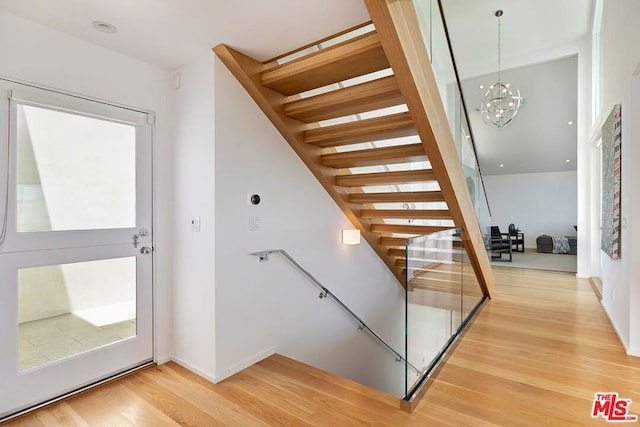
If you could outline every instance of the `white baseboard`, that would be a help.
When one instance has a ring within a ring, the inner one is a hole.
[[[640,348],[634,347],[632,347],[627,350],[627,354],[631,356],[638,357],[640,357]]]
[[[233,367],[222,372],[218,374],[213,377],[213,382],[218,383],[247,368],[274,354],[275,354],[276,350],[274,346],[238,364]]]
[[[616,325],[613,321],[611,316],[607,309],[607,308],[602,302],[604,299],[601,301],[601,305],[607,317],[624,349],[627,354],[632,355],[631,350],[628,344],[624,339],[621,334]]]
[[[166,357],[158,358],[156,361],[157,364],[160,365],[167,363],[174,360],[171,356],[164,356]]]
[[[171,357],[170,360],[174,362],[188,370],[206,379],[211,382],[215,382],[214,377],[209,374],[208,374],[201,369],[192,365],[192,364],[183,361],[178,358],[174,357]]]

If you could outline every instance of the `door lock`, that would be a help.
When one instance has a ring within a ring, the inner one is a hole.
[[[137,233],[132,236],[134,249],[138,247],[138,242],[141,237],[148,237],[150,233],[148,229],[142,228],[141,228],[138,233]]]
[[[141,246],[140,252],[141,254],[145,254],[146,255],[151,253],[153,249],[150,247],[143,246],[142,248]]]

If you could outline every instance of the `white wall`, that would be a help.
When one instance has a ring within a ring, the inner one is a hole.
[[[627,251],[622,255],[628,258],[629,272],[628,282],[630,298],[629,319],[629,353],[640,357],[640,252],[639,248],[640,226],[640,199],[637,186],[640,182],[640,169],[630,165],[637,165],[640,161],[640,148],[637,143],[627,144],[627,153],[623,153],[623,167],[627,168],[628,184],[621,189],[628,191],[624,197],[630,196],[631,200],[628,207],[629,212],[626,216]],[[640,112],[640,74],[637,69],[632,81],[631,94],[631,105],[632,109],[630,117],[637,117]],[[637,142],[640,132],[640,120],[629,121],[630,135]],[[626,172],[623,172],[623,180]],[[625,128],[623,124],[623,133]]]
[[[603,283],[603,298],[602,303],[628,352],[640,357],[640,269],[638,253],[640,249],[640,228],[635,221],[640,221],[640,200],[637,187],[640,177],[635,166],[640,160],[640,153],[637,147],[637,140],[640,135],[640,125],[636,119],[640,110],[640,76],[633,77],[640,61],[640,28],[635,21],[635,17],[640,16],[640,4],[632,0],[622,0],[614,2],[603,2],[603,24],[602,28],[603,46],[603,75],[602,82],[603,93],[602,116],[607,117],[615,103],[622,103],[622,197],[621,212],[623,228],[621,234],[621,254],[619,260],[612,260],[601,251],[601,276]],[[593,131],[596,133],[601,124],[601,120],[597,120]]]
[[[359,246],[343,246],[340,242],[340,229],[353,227],[304,165],[222,63],[216,60],[215,77],[215,325],[216,379],[224,378],[256,360],[275,351],[366,384],[400,395],[403,377],[400,365],[372,339],[356,329],[357,325],[347,318],[331,301],[319,299],[317,290],[286,262],[273,255],[269,262],[261,263],[250,252],[274,248],[283,248],[397,349],[403,349],[403,290],[387,268],[365,242]],[[263,200],[257,207],[247,203],[247,194],[259,193]],[[249,217],[259,217],[260,231],[249,231]]]
[[[173,298],[174,358],[186,366],[206,377],[212,379],[214,375],[215,312],[214,275],[215,268],[214,247],[214,202],[215,198],[214,183],[214,59],[212,54],[182,68],[179,72],[180,88],[175,91],[175,178],[174,231],[175,235],[174,262],[174,289]],[[191,221],[193,217],[200,217],[201,232],[192,232]]]
[[[578,61],[578,92],[577,141],[577,175],[578,207],[577,216],[578,230],[577,234],[578,238],[577,277],[592,277],[590,269],[592,263],[591,252],[592,241],[595,237],[591,231],[591,225],[594,220],[592,208],[594,201],[591,196],[591,188],[592,182],[591,178],[590,165],[592,161],[592,150],[589,137],[591,133],[589,121],[591,114],[591,53],[589,37],[585,38],[577,43]]]
[[[525,247],[536,248],[536,238],[541,234],[554,235],[566,235],[575,236],[576,232],[573,226],[577,224],[577,172],[553,172],[544,173],[485,176],[484,179],[492,215],[492,224],[499,226],[502,232],[507,232],[509,224],[514,223],[525,235]]]
[[[156,338],[157,354],[159,359],[167,358],[171,351],[171,283],[172,267],[171,258],[172,236],[171,230],[172,222],[172,155],[171,122],[168,99],[168,74],[160,69],[30,22],[4,12],[0,12],[0,76],[11,78],[109,101],[115,103],[156,112],[155,153],[156,171],[154,185],[154,201],[157,213],[155,225],[156,257],[156,282],[155,295],[157,307]]]

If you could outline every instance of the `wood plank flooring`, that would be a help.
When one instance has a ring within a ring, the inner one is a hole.
[[[397,399],[355,383],[276,355],[216,385],[210,383],[174,363],[147,369],[6,424],[12,426],[210,426],[318,425],[349,426],[353,425],[464,426],[564,426],[607,425],[603,418],[593,420],[590,415],[594,393],[604,391],[618,392],[620,397],[632,399],[631,413],[640,414],[640,360],[626,355],[587,281],[576,279],[573,274],[508,268],[494,268],[497,282],[495,299],[487,304],[427,391],[425,397],[412,415],[398,409]]]

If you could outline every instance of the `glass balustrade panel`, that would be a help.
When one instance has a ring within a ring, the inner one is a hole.
[[[424,373],[443,350],[461,325],[462,319],[462,252],[456,230],[449,230],[413,239],[406,247],[405,268],[406,282],[405,286],[406,300],[406,358],[408,362],[407,377],[407,394],[421,380],[421,376],[416,375],[414,368]]]

